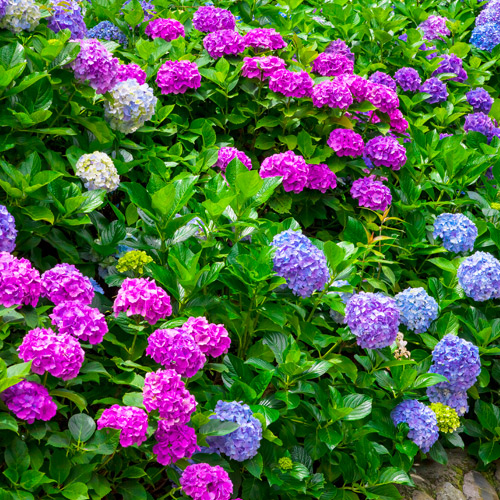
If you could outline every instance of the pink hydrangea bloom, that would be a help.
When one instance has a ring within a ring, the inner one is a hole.
[[[445,17],[433,15],[431,15],[418,26],[423,32],[424,36],[423,35],[424,40],[443,39],[443,36],[450,36],[451,33],[445,23],[449,20]]]
[[[145,30],[145,34],[149,36],[153,39],[157,38],[161,38],[167,41],[171,41],[179,37],[185,37],[185,30],[183,25],[178,21],[174,19],[157,18],[150,21]]]
[[[231,30],[220,30],[208,34],[203,41],[203,45],[211,57],[215,59],[227,55],[236,55],[245,51],[245,44],[244,39],[238,32]]]
[[[408,128],[409,124],[405,119],[402,113],[398,108],[389,112],[390,125],[393,130],[398,133],[405,133]]]
[[[296,155],[292,150],[287,152],[272,155],[264,159],[261,166],[260,173],[261,178],[283,176],[283,186],[285,191],[291,191],[298,193],[303,190],[307,183],[309,169],[303,157]]]
[[[287,45],[286,43],[278,32],[271,28],[254,28],[244,35],[244,39],[246,47],[251,47],[259,49],[274,50],[285,48]]]
[[[358,75],[350,74],[344,74],[336,77],[334,80],[335,83],[346,84],[353,97],[355,101],[360,102],[365,100],[368,92],[368,88],[372,85],[368,80]]]
[[[263,56],[261,57],[245,57],[243,61],[242,75],[249,78],[255,78],[260,80],[264,80],[272,76],[279,70],[287,68],[284,60],[275,56]]]
[[[156,82],[161,91],[162,94],[183,94],[189,89],[195,89],[200,87],[201,83],[201,76],[196,63],[185,60],[179,61],[166,61],[160,68],[157,74]]]
[[[88,341],[92,344],[97,344],[102,342],[104,336],[108,331],[108,327],[104,315],[97,309],[81,304],[68,302],[64,302],[57,305],[50,316],[52,322],[58,329],[61,334],[70,334],[82,341]]]
[[[205,317],[191,317],[181,326],[182,330],[190,334],[194,339],[203,353],[213,357],[217,357],[228,352],[231,342],[228,333],[223,324],[217,324],[209,323]]]
[[[276,71],[273,75],[270,76],[269,85],[270,90],[274,92],[280,93],[288,97],[302,98],[303,97],[310,97],[311,95],[314,83],[311,77],[306,71],[294,72],[284,69]]]
[[[385,211],[392,201],[392,196],[389,188],[382,183],[381,181],[377,180],[375,174],[368,177],[358,179],[353,182],[350,192],[352,197],[358,200],[359,206],[369,208],[373,210],[378,210]]]
[[[73,302],[81,304],[90,304],[94,296],[94,291],[90,279],[82,274],[73,264],[62,263],[43,273],[41,277],[41,283],[42,287],[41,292],[42,296],[47,298],[56,305],[62,302]]]
[[[197,444],[196,434],[193,428],[183,424],[171,426],[167,425],[166,421],[160,419],[155,436],[157,443],[153,447],[153,451],[157,456],[158,463],[165,466],[172,464],[181,459],[190,459],[194,453],[201,449]]]
[[[233,490],[233,485],[226,471],[221,466],[211,466],[205,463],[201,463],[187,466],[180,479],[181,486],[184,492],[194,500],[229,500]]]
[[[84,360],[84,352],[79,343],[75,338],[68,334],[56,334],[52,329],[35,328],[25,335],[21,344],[18,348],[19,356],[25,362],[32,360],[31,370],[38,375],[43,375],[46,371],[55,377],[63,380],[67,380],[77,377]]]
[[[134,79],[141,85],[145,84],[146,80],[146,73],[141,69],[139,65],[132,63],[125,65],[119,65],[117,73],[117,82],[121,82],[130,79]]]
[[[154,281],[148,278],[126,278],[122,284],[119,290],[113,306],[113,309],[116,317],[121,312],[126,312],[127,316],[139,315],[145,318],[150,324],[154,324],[159,320],[171,315],[172,309],[169,296],[162,288],[158,287]]]
[[[387,136],[378,136],[367,142],[365,149],[365,153],[375,166],[384,166],[389,167],[393,170],[398,170],[405,164],[407,159],[405,148],[394,138]]]
[[[309,168],[308,179],[306,186],[310,189],[318,190],[324,193],[329,189],[334,189],[337,184],[336,177],[335,173],[331,171],[327,164],[309,164]]]
[[[9,410],[13,412],[17,418],[24,420],[30,425],[36,420],[49,421],[54,417],[57,411],[57,408],[48,391],[43,385],[30,381],[24,380],[8,388],[0,394],[0,398],[4,401]]]
[[[206,32],[214,32],[220,30],[234,30],[236,25],[236,20],[232,13],[228,10],[211,6],[202,6],[193,14],[193,27],[199,31]]]
[[[148,417],[145,411],[139,408],[128,406],[122,406],[115,404],[109,408],[105,409],[101,416],[97,421],[97,427],[99,430],[103,428],[111,428],[121,430],[120,435],[120,444],[124,447],[135,445],[139,445],[147,440]]]
[[[344,74],[352,74],[354,69],[354,65],[353,61],[338,52],[330,53],[325,53],[318,54],[318,57],[313,61],[312,71],[322,76],[338,76]]]
[[[334,150],[338,156],[349,156],[354,157],[362,155],[364,150],[364,143],[361,135],[349,129],[341,129],[339,128],[332,131],[327,142],[328,146]]]
[[[314,86],[312,92],[312,97],[313,105],[321,109],[325,105],[331,108],[336,108],[346,110],[353,104],[353,97],[347,85],[330,81],[324,81]]]
[[[370,82],[367,94],[366,99],[382,112],[387,113],[399,107],[399,99],[396,93],[384,85]]]
[[[241,162],[250,170],[252,169],[252,164],[250,158],[243,152],[233,147],[221,147],[218,153],[218,160],[216,164],[224,173],[229,163],[236,157]]]
[[[23,258],[18,259],[8,252],[0,252],[0,304],[5,307],[10,307],[14,305],[30,305],[34,307],[37,305],[41,291],[41,284],[39,271],[33,268],[28,260]]]

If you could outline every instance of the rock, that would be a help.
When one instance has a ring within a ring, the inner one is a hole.
[[[496,466],[495,477],[496,480],[499,484],[500,487],[500,460],[496,462]]]
[[[466,500],[465,496],[460,490],[456,488],[449,482],[446,482],[438,488],[437,492],[436,500]]]
[[[485,479],[483,475],[476,471],[472,471],[467,473],[464,477],[463,493],[464,493],[467,500],[500,500],[493,486]]]
[[[412,500],[434,500],[433,497],[432,497],[426,493],[421,491],[415,491],[413,495]]]

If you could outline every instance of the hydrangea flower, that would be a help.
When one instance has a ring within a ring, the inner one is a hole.
[[[192,336],[202,353],[214,357],[218,357],[228,352],[231,342],[228,332],[222,324],[217,324],[209,323],[205,317],[190,317],[181,327],[182,330]]]
[[[118,67],[117,74],[117,82],[121,82],[125,81],[129,79],[134,79],[141,85],[145,84],[147,75],[141,68],[138,64],[131,63],[123,66],[123,64]]]
[[[223,147],[219,149],[218,158],[216,166],[220,168],[223,173],[231,161],[236,158],[242,163],[250,170],[252,169],[252,164],[250,158],[243,152],[233,147]]]
[[[448,137],[452,137],[453,135],[454,134],[442,133],[439,135],[439,139],[441,140]]]
[[[441,403],[433,403],[428,407],[436,414],[437,424],[440,432],[447,433],[452,433],[460,427],[460,421],[456,410],[452,408]]]
[[[354,157],[363,155],[364,149],[365,146],[361,135],[350,129],[339,129],[341,128],[332,130],[327,141],[328,146],[334,150],[338,156],[349,156]]]
[[[39,271],[34,269],[29,261],[23,258],[19,259],[7,252],[0,252],[0,304],[5,307],[10,307],[14,305],[30,305],[34,307],[37,305],[41,292],[41,283]]]
[[[394,408],[391,413],[391,417],[395,426],[401,423],[406,423],[409,427],[408,438],[414,442],[424,453],[428,453],[439,437],[439,430],[435,413],[428,407],[416,400],[405,400]]]
[[[466,93],[466,97],[468,102],[473,108],[474,112],[481,112],[487,115],[490,111],[494,100],[484,88],[478,87]]]
[[[409,91],[416,92],[419,90],[421,83],[421,79],[419,73],[415,69],[408,67],[402,67],[394,74],[394,78],[399,85],[403,91]]]
[[[389,88],[395,92],[396,92],[397,88],[397,85],[395,80],[389,75],[385,73],[380,71],[376,71],[376,72],[372,74],[369,78],[369,81],[375,83],[384,85]]]
[[[404,117],[402,113],[399,109],[395,109],[388,113],[389,116],[391,129],[395,132],[402,134],[407,130],[409,125],[407,121]]]
[[[109,192],[115,191],[118,187],[120,183],[120,179],[116,168],[111,158],[106,154],[102,152],[93,152],[95,153],[82,155],[76,163],[75,175],[81,178],[84,182],[84,186],[89,190],[104,189]]]
[[[281,470],[285,470],[285,471],[294,469],[293,468],[293,461],[288,457],[281,457],[278,461],[278,466]]]
[[[358,200],[359,206],[369,208],[373,210],[378,210],[385,211],[392,201],[392,197],[390,189],[379,180],[376,180],[376,175],[371,175],[371,176],[358,179],[353,182],[350,192],[352,197]]]
[[[200,450],[194,429],[186,425],[180,425],[168,426],[166,421],[160,420],[158,423],[158,428],[155,434],[155,438],[157,442],[153,447],[153,451],[157,456],[158,463],[165,466],[172,464],[181,459],[190,459],[194,453]]]
[[[245,42],[243,37],[238,33],[230,29],[226,30],[221,30],[210,33],[206,35],[203,41],[203,45],[204,47],[212,58],[216,59],[225,55],[236,55],[245,51]]]
[[[87,28],[84,21],[80,4],[75,0],[51,0],[50,5],[51,16],[48,19],[48,27],[56,33],[64,29],[69,29],[71,32],[71,39],[84,38],[87,33]]]
[[[461,82],[466,81],[468,77],[466,72],[463,68],[462,64],[462,60],[457,55],[453,54],[444,54],[439,57],[443,59],[436,70],[432,74],[433,77],[440,74],[449,73],[453,73],[458,76],[450,78],[450,80]]]
[[[194,500],[229,500],[233,490],[233,485],[227,473],[222,467],[217,465],[213,467],[205,463],[188,465],[181,475],[180,482],[183,492]]]
[[[481,133],[486,136],[490,140],[493,136],[495,131],[495,127],[490,117],[482,112],[468,114],[465,118],[464,130],[467,132],[472,131]]]
[[[325,256],[323,252],[313,245],[309,239],[299,232],[291,230],[287,230],[280,233],[274,237],[271,245],[276,248],[273,258],[274,270],[278,276],[285,278],[288,286],[295,295],[305,298],[311,296],[315,290],[322,290],[330,278]]]
[[[468,412],[469,408],[467,401],[467,391],[456,391],[446,387],[444,388],[435,385],[427,388],[427,395],[432,403],[441,403],[454,409],[459,417]]]
[[[17,418],[24,420],[29,424],[33,424],[35,420],[49,421],[56,415],[57,407],[47,389],[42,385],[31,381],[23,380],[3,391],[0,395],[0,397],[6,405],[10,411],[14,413]]]
[[[317,190],[324,193],[329,189],[334,189],[337,185],[337,178],[334,172],[331,171],[327,164],[309,164],[309,169],[307,182],[306,187],[310,189]]]
[[[119,290],[113,305],[113,310],[116,317],[121,312],[126,312],[127,316],[139,315],[145,318],[151,325],[155,324],[158,320],[163,319],[172,314],[172,309],[169,296],[162,288],[158,287],[154,281],[148,278],[127,278],[123,282]]]
[[[275,56],[264,56],[260,57],[245,57],[243,61],[242,75],[249,78],[255,78],[260,80],[264,80],[272,76],[275,72],[286,68],[286,64],[284,60]]]
[[[97,344],[102,342],[104,336],[108,331],[108,327],[104,315],[97,309],[78,303],[70,302],[58,304],[53,310],[50,316],[53,324],[58,327],[59,333],[64,334],[70,334],[82,341],[87,341],[91,344]]]
[[[157,74],[156,82],[161,91],[162,94],[175,94],[184,93],[189,89],[195,89],[201,87],[201,76],[196,63],[185,60],[179,61],[166,61],[160,68]]]
[[[340,292],[335,290],[330,292],[329,290],[328,295],[339,296],[344,305],[346,305],[350,299],[354,294],[354,292]],[[332,309],[331,308],[329,313],[331,317],[335,322],[340,324],[344,322],[344,315]],[[331,288],[338,288],[346,286],[350,286],[350,283],[346,280],[337,280],[332,283]]]
[[[41,292],[42,296],[47,298],[56,305],[62,302],[73,302],[81,304],[89,304],[93,301],[94,293],[93,288],[88,277],[84,276],[73,264],[62,263],[43,273],[41,279]]]
[[[464,215],[459,213],[454,214],[450,213],[443,213],[438,216],[434,223],[434,227],[433,238],[441,237],[443,241],[443,246],[449,251],[457,253],[473,250],[475,241],[478,235],[478,230],[474,223]]]
[[[352,297],[346,305],[345,314],[345,321],[353,333],[357,338],[357,342],[360,347],[370,349],[380,349],[391,345],[395,340],[398,333],[398,329],[400,321],[400,315],[394,299],[379,293],[372,293],[360,292]]]
[[[244,42],[247,47],[252,47],[256,49],[275,50],[285,48],[287,45],[280,34],[271,28],[254,28],[244,35]]]
[[[374,85],[366,79],[358,75],[350,74],[344,74],[335,78],[334,82],[343,84],[347,85],[347,86],[353,97],[355,101],[359,102],[363,102],[366,98],[368,94],[368,90]],[[395,107],[400,104],[398,100],[398,102]]]
[[[97,421],[97,429],[107,428],[120,429],[120,444],[125,447],[142,444],[147,438],[148,417],[145,411],[142,409],[130,406],[120,406],[116,404],[109,408],[105,409],[101,416]]]
[[[365,146],[365,153],[375,166],[384,166],[389,167],[393,170],[398,170],[405,164],[407,159],[405,148],[394,138],[387,136],[376,136],[376,137],[368,141]]]
[[[444,17],[433,15],[431,15],[424,21],[418,26],[422,31],[425,39],[430,41],[436,39],[441,39],[445,36],[450,36],[451,32],[446,25],[448,19]]]
[[[448,97],[448,93],[447,89],[446,84],[437,78],[431,77],[423,83],[420,87],[419,91],[422,93],[431,94],[425,101],[432,104],[446,101]]]
[[[396,93],[385,85],[378,84],[370,82],[367,89],[366,100],[367,100],[383,113],[387,113],[399,107],[399,100]]]
[[[0,18],[0,29],[7,29],[16,35],[22,31],[33,31],[38,25],[42,16],[39,4],[34,0],[9,0],[3,4],[3,14]]]
[[[460,265],[457,274],[460,286],[462,287],[466,295],[476,301],[484,301],[493,298],[500,298],[500,262],[490,254],[485,252],[476,252],[464,260]]]
[[[211,419],[215,419],[222,422],[226,421],[239,423],[239,428],[232,432],[223,436],[207,436],[207,443],[218,451],[239,462],[252,458],[257,454],[262,436],[262,426],[259,420],[254,417],[251,410],[248,405],[235,402],[230,402],[218,401],[215,408],[215,415],[210,416]]]
[[[429,295],[423,287],[417,288],[408,288],[402,292],[398,293],[395,297],[396,303],[400,313],[400,320],[407,328],[417,333],[422,333],[427,331],[433,321],[437,319],[438,315],[438,304],[434,298]]]
[[[95,39],[102,40],[114,41],[126,48],[128,44],[127,38],[120,29],[111,22],[106,20],[101,22],[92,28],[87,32],[87,37]]]
[[[90,281],[92,285],[93,289],[95,293],[104,294],[104,290],[103,289],[97,282],[94,278],[89,278]]]
[[[320,53],[313,62],[312,71],[322,76],[338,76],[344,74],[352,74],[354,69],[354,64],[352,60],[337,52],[329,53]]]
[[[484,24],[491,23],[500,24],[500,4],[495,1],[489,1],[485,6],[476,18],[475,23],[476,26],[480,26]]]
[[[185,37],[185,30],[183,25],[179,21],[170,18],[166,19],[162,18],[158,18],[150,21],[145,30],[145,34],[153,39],[157,38],[161,38],[167,41],[171,41],[180,37]]]
[[[120,257],[116,266],[117,271],[120,272],[134,271],[139,274],[143,274],[144,270],[144,266],[152,262],[153,262],[153,258],[146,254],[146,252],[138,250],[131,250]]]
[[[0,252],[13,252],[16,245],[16,241],[17,231],[14,218],[9,212],[5,206],[0,205]]]
[[[480,25],[474,28],[470,39],[470,43],[478,49],[483,50],[490,52],[500,43],[500,24],[494,23],[488,23]]]
[[[95,89],[97,93],[104,94],[113,88],[116,82],[119,63],[118,59],[113,57],[111,53],[97,40],[94,39],[76,40],[74,43],[79,43],[80,47],[80,51],[75,60],[69,63],[74,72],[76,79],[83,83],[87,81],[91,87]]]
[[[270,75],[269,86],[270,90],[274,92],[280,93],[288,97],[302,98],[311,96],[314,83],[311,77],[306,71],[294,72],[283,69],[277,71]]]
[[[31,370],[38,375],[43,375],[46,371],[55,377],[66,381],[75,378],[79,372],[84,360],[84,352],[79,343],[74,337],[68,334],[56,334],[52,329],[36,328],[27,333],[18,349],[20,359],[26,362],[32,360]]]
[[[353,97],[347,85],[333,81],[324,81],[315,85],[312,90],[312,97],[313,105],[321,109],[325,105],[331,108],[336,108],[346,110],[353,104]]]
[[[338,53],[350,60],[354,63],[355,57],[353,53],[352,53],[350,49],[344,41],[340,39],[338,39],[329,43],[325,50],[326,53]]]
[[[188,392],[179,374],[173,370],[170,369],[166,370],[159,370],[152,372],[146,374],[143,391],[144,401],[144,405],[149,413],[150,412],[157,409],[161,418],[165,420],[165,426],[170,427],[177,424],[184,424],[190,421],[191,414],[196,410],[196,402],[194,397]]]
[[[286,151],[288,152],[271,155],[263,160],[259,174],[263,178],[283,176],[283,186],[285,191],[298,193],[303,190],[307,183],[309,169],[303,157],[297,155],[292,151]]]
[[[143,12],[143,22],[148,22],[156,14],[155,7],[153,4],[146,0],[138,0],[141,5]],[[131,0],[126,0],[123,5],[124,6],[129,4]],[[123,15],[123,12],[120,12],[121,15]]]
[[[234,30],[236,26],[236,22],[232,13],[228,10],[211,6],[202,6],[194,13],[192,21],[193,21],[193,25],[197,30],[205,33],[218,31],[219,30]]]

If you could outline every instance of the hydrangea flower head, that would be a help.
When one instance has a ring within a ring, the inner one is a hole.
[[[35,269],[27,259],[22,258],[18,259],[8,252],[1,251],[0,254],[0,304],[5,307],[10,307],[14,305],[30,305],[34,307],[37,305],[41,292],[41,281],[39,272]]]
[[[217,324],[209,323],[205,317],[190,317],[181,327],[182,330],[192,336],[202,353],[214,357],[218,357],[228,352],[231,342],[228,332],[222,324]]]
[[[392,201],[391,190],[380,181],[376,179],[376,175],[371,175],[371,176],[358,179],[353,182],[350,192],[352,197],[358,200],[359,206],[369,208],[373,210],[378,210],[385,211]]]
[[[293,461],[288,457],[281,457],[278,461],[278,465],[281,470],[292,470],[293,468]]]
[[[145,84],[146,80],[146,74],[139,65],[132,63],[125,65],[121,64],[118,68],[117,75],[117,82],[121,82],[125,81],[129,79],[134,79],[141,85]]]
[[[365,146],[365,153],[375,166],[385,166],[390,168],[393,170],[399,170],[406,162],[407,158],[405,149],[395,138],[388,136],[376,136],[376,137],[368,141]]]
[[[480,50],[484,50],[490,52],[500,43],[500,24],[494,23],[487,23],[475,27],[472,32],[470,43]]]
[[[120,429],[120,444],[125,447],[142,444],[147,438],[148,417],[145,411],[142,409],[130,406],[120,406],[116,404],[109,408],[105,409],[101,416],[97,421],[97,429],[107,428]]]
[[[219,30],[234,30],[236,26],[236,20],[232,13],[228,10],[211,6],[202,6],[193,14],[193,25],[197,30],[205,33],[218,31]]]
[[[350,129],[341,129],[339,128],[332,131],[327,142],[328,146],[334,150],[338,156],[349,156],[354,157],[363,155],[365,146],[361,135]]]
[[[180,482],[183,492],[194,500],[229,500],[233,490],[233,485],[226,471],[220,466],[211,466],[205,463],[188,465],[181,476]]]
[[[420,23],[419,28],[423,31],[424,39],[427,40],[442,39],[443,36],[450,36],[451,32],[446,25],[448,19],[444,17],[434,15],[430,15],[424,22]]]
[[[326,53],[338,53],[350,60],[354,63],[355,57],[353,53],[352,53],[350,49],[344,41],[340,39],[338,39],[329,43],[325,50]]]
[[[333,80],[334,82],[347,85],[348,88],[352,95],[354,100],[358,102],[364,101],[367,97],[369,88],[370,88],[374,85],[366,79],[358,75],[350,74],[344,74],[339,76],[338,76]],[[395,107],[399,104],[399,100],[398,102]]]
[[[203,45],[204,47],[212,58],[216,59],[225,55],[236,55],[245,51],[245,42],[243,37],[238,33],[230,28],[226,30],[221,30],[210,33],[206,35],[203,41]]]
[[[101,22],[92,28],[87,32],[87,37],[99,40],[103,40],[114,41],[126,48],[128,44],[127,38],[120,29],[111,22],[106,20]]]
[[[185,60],[179,61],[166,61],[160,68],[157,74],[156,82],[161,91],[162,94],[183,94],[189,89],[195,89],[201,87],[201,76],[196,63]]]
[[[322,76],[338,76],[344,74],[352,74],[354,69],[354,64],[352,60],[338,52],[328,53],[320,53],[313,62],[312,71]]]
[[[116,266],[117,271],[120,272],[135,271],[139,274],[143,274],[144,270],[144,266],[148,265],[149,263],[153,262],[153,258],[146,254],[146,252],[138,250],[131,250],[120,257]]]
[[[485,5],[483,9],[475,19],[475,25],[480,26],[484,24],[491,23],[500,24],[500,4],[496,1],[490,1]]]
[[[474,112],[481,112],[487,115],[490,111],[494,101],[493,99],[486,90],[480,87],[475,88],[466,93],[466,97],[468,102],[473,108]]]
[[[95,293],[104,294],[104,290],[103,289],[97,282],[94,278],[89,278],[90,281],[92,285],[93,289]]]
[[[455,409],[452,408],[441,403],[432,403],[429,408],[436,414],[437,422],[438,427],[440,432],[447,433],[452,433],[460,427],[460,422],[459,417]]]
[[[16,35],[22,31],[33,31],[38,25],[42,16],[40,5],[34,0],[9,0],[3,4],[0,12],[3,11],[3,15],[0,16],[0,29],[7,29]]]
[[[286,151],[288,152],[271,155],[263,160],[259,174],[260,173],[261,178],[283,176],[283,184],[284,190],[288,192],[292,191],[298,193],[302,191],[307,184],[309,169],[303,157],[297,155],[292,151]]]
[[[218,159],[216,165],[224,172],[231,161],[236,158],[242,163],[250,170],[252,169],[252,164],[250,158],[243,152],[233,147],[223,147],[219,149],[218,155]]]
[[[447,73],[452,73],[458,75],[455,77],[449,78],[454,81],[461,82],[466,81],[468,77],[466,72],[463,68],[462,64],[462,60],[457,55],[453,54],[444,54],[439,56],[442,60],[439,65],[437,69],[432,73],[432,76],[436,76],[440,74]]]
[[[378,109],[384,113],[387,113],[399,107],[399,99],[396,92],[384,85],[371,82],[369,82],[366,95],[366,99]]]
[[[89,190],[103,189],[109,192],[115,191],[118,187],[120,183],[120,179],[116,168],[111,158],[106,153],[100,152],[93,152],[95,153],[82,155],[79,159],[76,164],[75,174],[84,181],[84,186]]]
[[[399,109],[395,109],[388,113],[389,116],[391,129],[395,132],[402,134],[407,130],[409,125],[407,121],[404,117],[402,113]],[[373,119],[372,122],[373,124]]]
[[[254,28],[244,35],[244,42],[247,47],[252,47],[256,49],[271,50],[276,50],[284,48],[287,46],[280,33],[271,28]]]
[[[245,57],[243,61],[242,75],[249,78],[255,78],[260,80],[264,80],[272,76],[275,72],[286,68],[286,64],[284,60],[276,56],[263,56],[259,57]]]
[[[421,79],[419,73],[414,69],[410,67],[402,67],[394,74],[394,78],[403,91],[409,91],[416,92],[419,90],[421,83]]]
[[[395,80],[389,75],[385,73],[380,71],[376,71],[376,72],[372,74],[369,78],[369,81],[379,84],[385,85],[387,87],[396,92],[397,88],[397,85]]]
[[[467,258],[460,264],[457,274],[460,286],[462,287],[466,295],[476,301],[484,301],[493,298],[500,298],[500,262],[490,254],[485,252],[476,252]]]
[[[353,104],[353,97],[347,85],[333,81],[324,81],[315,85],[312,90],[312,99],[314,106],[321,108],[326,105],[331,108],[336,108],[346,110]]]
[[[41,279],[42,291],[42,296],[47,298],[56,305],[62,302],[73,302],[81,304],[90,304],[94,296],[94,291],[89,279],[80,272],[74,265],[62,263],[43,273]]]
[[[401,322],[409,329],[417,333],[422,333],[427,331],[431,324],[438,316],[438,305],[435,299],[427,294],[424,288],[409,288],[399,293],[395,296],[396,304],[399,310]]]
[[[449,407],[455,410],[458,416],[462,416],[468,412],[469,408],[467,400],[467,391],[460,391],[452,390],[448,387],[439,387],[435,385],[427,388],[427,395],[431,403],[440,403]]]
[[[10,214],[6,207],[0,204],[0,252],[10,252],[14,251],[16,244],[17,229],[16,229],[14,217]]]
[[[314,83],[309,74],[305,71],[295,72],[284,69],[275,71],[274,74],[270,75],[269,86],[270,90],[274,92],[280,93],[288,97],[302,98],[311,96]]]
[[[425,101],[432,104],[446,101],[448,97],[448,93],[447,88],[445,83],[435,77],[431,77],[423,83],[420,87],[419,91],[422,93],[431,94]]]
[[[434,227],[433,238],[442,237],[443,245],[450,252],[458,253],[473,250],[475,241],[478,235],[478,231],[476,225],[468,218],[464,215],[459,213],[443,213],[438,216],[434,223]]]
[[[178,21],[174,19],[157,18],[150,21],[145,30],[145,34],[152,38],[152,39],[159,38],[169,41],[185,36],[185,30],[183,25]]]
[[[476,112],[478,113],[468,114],[465,119],[464,130],[467,132],[472,131],[481,133],[489,139],[493,137],[495,131],[495,127],[490,117],[482,112]]]
[[[75,0],[51,0],[50,5],[51,17],[48,18],[48,27],[56,33],[64,29],[69,29],[71,32],[71,39],[76,39],[85,37],[87,33],[87,28],[84,21],[80,4]]]
[[[196,434],[193,428],[183,424],[178,425],[168,426],[166,421],[160,419],[155,436],[157,442],[153,447],[153,451],[157,456],[158,463],[165,466],[172,464],[181,459],[190,459],[194,453],[201,449],[197,444]]]
[[[337,185],[337,178],[334,172],[325,164],[309,164],[308,180],[307,181],[306,187],[310,189],[317,190],[324,193],[329,189],[334,189]]]

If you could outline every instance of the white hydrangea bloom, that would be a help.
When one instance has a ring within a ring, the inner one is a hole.
[[[86,188],[90,190],[100,189],[104,189],[111,192],[118,188],[120,181],[117,170],[112,160],[107,154],[100,152],[93,152],[95,153],[82,155],[76,165],[76,175],[82,179]]]
[[[19,33],[24,30],[27,31],[33,31],[39,24],[41,16],[40,6],[33,0],[7,0],[7,2],[0,2],[0,7],[4,7],[0,11],[4,11],[2,16],[0,16],[0,28],[8,29],[13,33]]]

